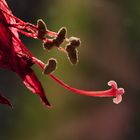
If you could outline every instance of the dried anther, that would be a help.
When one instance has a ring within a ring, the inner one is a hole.
[[[57,48],[58,47],[62,44],[66,37],[67,29],[64,27],[62,27],[58,32],[58,33],[57,37],[53,39],[54,44]]]
[[[44,73],[45,75],[49,75],[50,74],[56,70],[56,66],[57,62],[55,59],[51,58],[52,59],[49,59],[47,64],[45,65],[44,69]]]
[[[66,40],[69,42],[66,46],[65,49],[67,53],[67,55],[69,59],[72,64],[76,64],[78,61],[78,52],[77,47],[79,47],[81,43],[80,38],[74,37],[70,37],[70,38]]]
[[[70,37],[68,40],[73,47],[79,47],[81,45],[81,41],[80,38],[74,37]]]
[[[65,38],[66,34],[66,29],[67,28],[63,27],[58,31],[57,35],[58,36],[52,39],[49,39],[45,38],[45,40],[43,44],[43,48],[45,48],[47,50],[51,50],[54,46],[59,48],[60,46],[64,41],[66,37]]]
[[[42,19],[38,19],[37,21],[37,25],[38,29],[37,36],[39,39],[44,39],[46,34],[47,28],[45,23]]]
[[[67,52],[67,55],[69,59],[72,64],[76,64],[78,61],[78,50],[74,47],[72,46],[74,45],[68,44],[67,44],[65,48]]]

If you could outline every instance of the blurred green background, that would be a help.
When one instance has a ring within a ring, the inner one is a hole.
[[[38,1],[32,0],[7,0],[8,3],[14,14],[25,21],[36,24],[37,19],[41,18],[46,22],[49,29],[54,31],[58,31],[63,26],[67,27],[68,31],[68,36],[76,36],[81,38],[82,44],[79,50],[79,61],[78,65],[74,66],[71,65],[64,54],[55,50],[49,52],[42,50],[41,42],[21,36],[22,40],[35,56],[46,62],[51,57],[58,59],[58,68],[55,74],[63,80],[73,86],[78,88],[90,90],[96,90],[107,89],[108,87],[106,83],[110,80],[114,80],[117,81],[118,85],[125,88],[126,93],[123,97],[123,102],[118,105],[113,104],[111,98],[96,98],[77,95],[65,90],[48,77],[43,76],[41,70],[36,66],[32,66],[41,81],[46,92],[46,94],[53,107],[52,109],[47,109],[43,106],[38,97],[27,90],[20,79],[14,73],[1,69],[0,72],[0,90],[9,98],[10,98],[14,106],[14,110],[12,111],[6,106],[0,105],[0,140],[83,140],[140,140],[140,122],[139,118],[140,114],[139,108],[140,88],[140,84],[139,80],[140,76],[139,72],[140,66],[139,60],[140,60],[140,0],[84,0],[83,1],[77,0],[42,0]]]

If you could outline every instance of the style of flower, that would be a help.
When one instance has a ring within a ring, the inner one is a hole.
[[[124,89],[122,88],[118,88],[116,82],[114,81],[109,81],[108,84],[111,88],[107,90],[103,91],[92,91],[80,90],[69,86],[62,81],[53,74],[51,74],[55,71],[57,63],[57,62],[54,58],[49,59],[47,64],[46,64],[34,56],[25,46],[21,41],[19,38],[19,33],[20,33],[28,37],[41,40],[43,45],[43,48],[49,51],[55,47],[60,51],[64,52],[65,53],[72,64],[76,64],[78,61],[78,49],[76,49],[80,46],[81,42],[79,38],[74,37],[66,38],[66,34],[67,32],[66,28],[62,27],[58,32],[55,32],[48,30],[46,25],[42,19],[37,20],[37,25],[34,25],[30,23],[22,21],[22,20],[14,16],[8,6],[5,0],[0,0],[0,67],[8,69],[16,73],[20,77],[27,88],[32,91],[32,93],[39,95],[40,98],[45,105],[49,107],[51,106],[47,98],[40,82],[32,69],[32,65],[37,64],[43,71],[44,75],[49,76],[55,81],[59,84],[66,89],[71,91],[77,94],[88,95],[86,96],[105,97],[114,97],[113,102],[117,104],[121,102],[122,98],[122,96],[124,93]],[[0,94],[0,103],[2,104],[6,104],[12,107],[10,101]],[[61,47],[61,45],[66,40],[67,44],[65,48]]]

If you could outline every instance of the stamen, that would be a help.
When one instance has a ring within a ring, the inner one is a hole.
[[[74,45],[68,44],[67,44],[65,48],[65,49],[67,52],[68,59],[69,59],[72,64],[76,64],[78,61],[78,50],[74,47],[72,46]]]
[[[64,27],[63,27],[58,31],[57,35],[58,34],[56,38],[54,39],[53,40],[55,46],[58,47],[62,44],[66,37],[67,29]]]
[[[0,11],[1,11],[7,15],[8,16],[16,20],[17,24],[18,24],[25,27],[26,30],[29,31],[37,32],[38,31],[38,27],[30,23],[26,22],[25,22],[17,17],[9,13],[8,13],[2,9],[0,7]],[[57,37],[58,34],[55,32],[51,31],[47,29],[46,32],[47,35],[51,37]],[[27,36],[31,37],[33,36],[30,36],[27,34],[21,31],[20,32]],[[17,28],[18,30],[20,29],[18,28]]]
[[[46,34],[47,28],[46,24],[45,23],[42,19],[38,19],[37,22],[38,31],[37,36],[39,39],[44,39]]]
[[[56,70],[56,66],[57,62],[54,58],[50,58],[52,59],[49,59],[47,64],[46,64],[44,68],[44,72],[42,72],[46,75],[48,75],[52,73]]]

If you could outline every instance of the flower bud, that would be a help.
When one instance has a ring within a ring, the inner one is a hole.
[[[44,74],[47,75],[48,75],[55,71],[57,62],[55,59],[51,58],[52,59],[49,59],[47,64],[45,65],[44,70]]]

